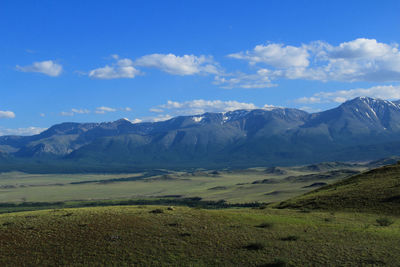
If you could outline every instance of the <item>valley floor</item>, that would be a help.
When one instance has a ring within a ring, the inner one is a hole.
[[[305,212],[291,210],[261,209],[252,209],[248,208],[209,210],[183,207],[149,206],[119,206],[70,209],[62,209],[12,213],[0,215],[0,266],[22,266],[26,265],[55,266],[63,265],[74,266],[128,265],[149,266],[292,266],[369,266],[398,266],[400,262],[400,226],[397,217],[390,217],[395,222],[388,226],[380,226],[376,221],[381,216],[367,213],[321,212]]]
[[[329,165],[329,169],[315,170],[304,167],[254,168],[239,170],[221,170],[217,171],[207,170],[187,172],[183,171],[159,170],[146,173],[108,174],[32,174],[17,172],[10,172],[0,173],[0,203],[43,202],[85,200],[135,199],[152,198],[170,196],[179,196],[183,198],[194,197],[215,201],[224,200],[230,203],[268,202],[279,202],[306,193],[322,185],[335,182],[367,168],[366,166],[355,165],[343,166]]]

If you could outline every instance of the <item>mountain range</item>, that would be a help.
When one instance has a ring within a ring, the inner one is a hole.
[[[297,109],[276,107],[267,109],[239,110],[222,113],[206,113],[199,115],[176,117],[166,121],[154,122],[133,123],[125,119],[103,123],[63,123],[55,125],[40,134],[31,136],[0,136],[0,171],[24,169],[28,166],[53,166],[54,170],[81,168],[89,170],[100,169],[160,168],[205,167],[203,168],[267,166],[303,164],[325,161],[366,161],[400,154],[400,102],[362,97],[358,97],[330,110],[311,114]]]

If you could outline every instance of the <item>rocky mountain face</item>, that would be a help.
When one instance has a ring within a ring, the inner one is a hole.
[[[360,97],[346,102],[334,109],[312,114],[297,109],[275,108],[268,110],[239,110],[223,113],[207,113],[200,115],[176,117],[167,121],[159,122],[132,123],[124,119],[113,122],[101,123],[64,123],[56,125],[38,135],[30,136],[0,136],[0,158],[31,159],[48,158],[79,163],[114,164],[125,164],[149,167],[170,167],[191,166],[196,167],[219,166],[244,166],[288,164],[297,164],[336,160],[368,160],[400,154],[400,103],[364,97]]]

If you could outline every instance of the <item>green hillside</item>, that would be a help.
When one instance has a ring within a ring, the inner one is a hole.
[[[377,217],[365,214],[317,212],[305,213],[288,210],[256,209],[230,209],[208,210],[182,207],[144,206],[126,206],[124,207],[105,207],[70,209],[62,209],[4,214],[0,215],[0,266],[204,266],[379,266],[383,265],[396,266],[400,261],[400,247],[396,245],[400,237],[400,229],[397,222],[385,228],[376,224]]]
[[[325,186],[301,196],[282,202],[277,206],[280,208],[322,209],[329,210],[348,210],[377,213],[400,214],[400,164],[395,164],[378,168],[358,174],[339,182]]]

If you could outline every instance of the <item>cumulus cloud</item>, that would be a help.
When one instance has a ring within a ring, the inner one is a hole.
[[[95,111],[96,114],[104,114],[108,112],[114,112],[117,110],[114,108],[107,107],[103,106],[100,106],[102,107],[97,107]]]
[[[54,77],[59,76],[62,72],[62,65],[58,64],[51,60],[46,60],[48,61],[35,62],[31,65],[25,66],[21,66],[17,65],[16,68],[21,71],[26,72],[36,72],[44,74],[50,76]]]
[[[15,118],[15,113],[11,111],[0,111],[0,119],[3,118]]]
[[[212,58],[203,55],[199,56],[191,55],[175,56],[177,55],[171,54],[152,54],[143,56],[139,58],[135,61],[135,65],[145,67],[156,68],[173,75],[181,75],[210,74],[218,74],[218,65]]]
[[[20,128],[12,129],[4,128],[0,127],[0,136],[7,135],[33,135],[38,134],[46,130],[47,130],[47,128],[35,127]]]
[[[252,50],[228,55],[229,57],[248,61],[251,65],[267,65],[268,67],[270,80],[279,79],[300,79],[326,81],[342,81],[346,82],[363,81],[383,82],[394,81],[400,81],[400,52],[396,43],[391,44],[381,43],[374,39],[359,38],[348,42],[343,42],[336,46],[320,41],[316,41],[306,45],[294,46],[285,46],[281,44],[258,45]]]
[[[119,59],[117,55],[113,55],[112,57],[116,60],[116,62],[110,66],[108,64],[104,67],[95,69],[90,71],[89,73],[89,77],[97,79],[108,79],[129,78],[133,78],[141,73],[140,72],[140,71],[133,66],[133,61],[129,59],[125,58],[126,59]]]
[[[321,92],[317,93],[310,97],[303,97],[296,100],[296,102],[306,104],[311,104],[332,102],[341,103],[354,98],[361,96],[391,100],[395,100],[400,99],[400,86],[386,85],[388,86],[376,86],[369,88],[360,88],[348,90],[342,90],[331,92]]]
[[[201,114],[207,112],[224,112],[231,111],[239,109],[254,109],[259,108],[252,103],[247,103],[235,101],[208,100],[199,99],[195,100],[181,102],[169,101],[165,104],[156,107],[156,109],[161,109],[161,113],[164,109],[169,114],[174,116],[183,115],[192,115]]]
[[[271,71],[264,69],[260,69],[254,74],[248,74],[240,73],[225,75],[216,75],[214,79],[214,84],[218,85],[222,88],[228,89],[237,88],[243,88],[247,89],[254,88],[263,88],[276,86],[277,85],[272,83],[270,77]]]
[[[309,55],[306,46],[297,47],[293,46],[285,46],[282,44],[276,44],[272,43],[267,45],[257,45],[253,50],[231,54],[228,57],[245,60],[251,64],[262,63],[278,68],[301,67],[307,67],[309,64]]]

